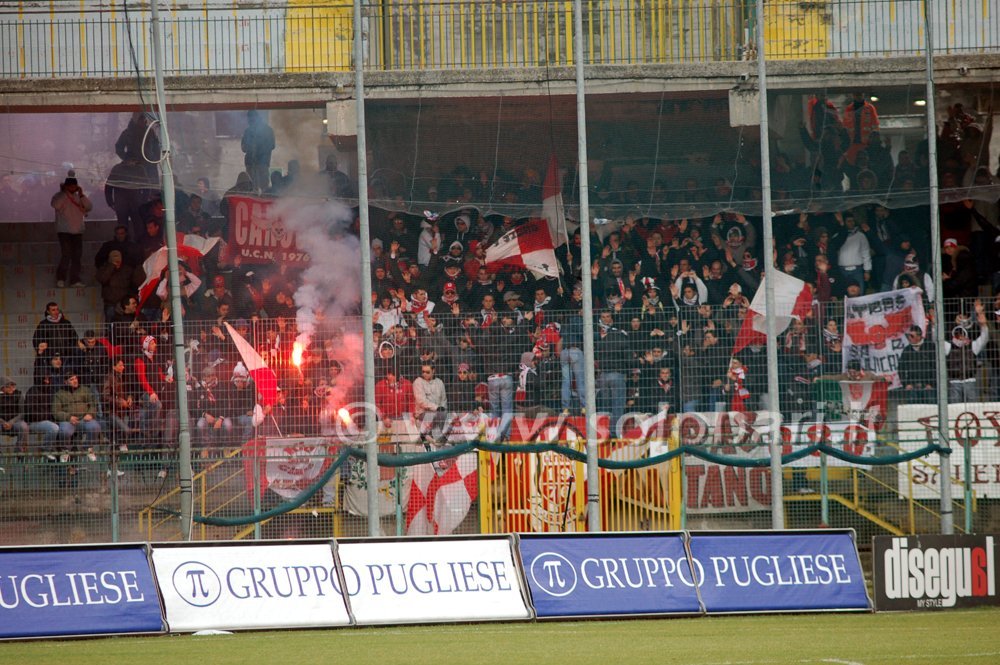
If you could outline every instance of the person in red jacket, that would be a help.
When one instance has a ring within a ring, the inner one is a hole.
[[[392,421],[402,419],[412,415],[414,411],[414,396],[412,382],[405,378],[398,378],[394,369],[388,367],[384,377],[375,384],[375,402],[385,428],[391,427]]]

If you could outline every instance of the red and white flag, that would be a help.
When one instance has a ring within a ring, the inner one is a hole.
[[[787,329],[792,319],[803,319],[811,309],[812,293],[807,284],[801,280],[780,271],[774,271],[774,296],[776,310],[773,314],[775,322],[775,330],[778,335]],[[737,336],[732,353],[734,356],[747,346],[763,346],[766,342],[766,318],[769,314],[766,309],[765,279],[762,279]]]
[[[927,317],[923,307],[922,292],[918,289],[907,288],[898,290],[844,299],[845,317],[842,356],[843,371],[847,370],[848,363],[853,360],[860,360],[862,369],[876,374],[888,380],[892,389],[900,387],[897,367],[902,351],[906,346],[905,333],[914,326],[926,331]]]
[[[236,347],[244,364],[249,372],[260,398],[260,404],[264,407],[272,405],[276,402],[277,390],[277,378],[273,370],[269,368],[262,358],[257,352],[229,323],[225,323],[225,327]]]
[[[562,190],[558,164],[556,157],[553,153],[550,157],[543,185],[543,205],[542,210],[543,216],[546,220],[554,248],[557,248],[568,242],[568,234],[567,223],[562,195]]]
[[[876,379],[853,380],[843,380],[839,382],[842,393],[844,411],[851,422],[863,424],[867,427],[881,430],[886,418],[888,405],[888,392],[889,382],[880,377]]]
[[[462,523],[478,493],[477,453],[467,453],[439,464],[448,465],[442,473],[432,463],[413,466],[413,476],[407,507],[407,535],[439,535],[450,534]]]
[[[177,246],[178,260],[184,262],[198,276],[201,272],[201,259],[207,254],[220,242],[220,238],[207,238],[200,236],[177,232]],[[143,306],[147,299],[155,292],[168,265],[168,251],[166,247],[162,247],[148,257],[143,264],[145,280],[139,289],[139,309]]]
[[[491,267],[510,266],[526,269],[538,278],[549,277],[558,277],[559,273],[557,260],[548,226],[544,220],[534,219],[516,227],[499,238],[496,243],[486,249],[486,264]]]

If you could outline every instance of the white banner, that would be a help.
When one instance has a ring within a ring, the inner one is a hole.
[[[900,386],[897,372],[899,356],[907,345],[905,332],[914,325],[926,330],[926,323],[921,290],[913,288],[899,290],[852,298],[845,298],[845,315],[842,354],[843,368],[845,372],[849,361],[858,360],[863,370],[885,377],[893,389]]]
[[[971,485],[978,498],[1000,498],[1000,403],[992,402],[948,404],[947,434],[952,452],[950,459],[952,478],[958,478],[961,482],[952,484],[954,499],[961,499],[964,493],[965,466],[964,453],[967,446],[970,451]],[[939,441],[937,434],[938,423],[937,405],[902,405],[898,406],[899,444],[905,451],[913,451]],[[905,471],[899,474],[898,488],[902,496],[911,497],[917,499],[932,499],[940,497],[939,455],[934,454],[912,461],[912,485]]]
[[[338,549],[353,613],[358,624],[379,624],[528,619],[530,615],[512,554],[511,541],[508,537],[473,539],[453,539],[430,541],[417,540],[390,542],[339,542]]]
[[[211,547],[153,547],[152,558],[171,633],[209,629],[226,630],[282,628],[349,625],[349,617],[342,597],[339,592],[331,546],[326,544],[302,545],[226,545]]]
[[[283,498],[293,499],[316,482],[329,463],[330,451],[330,440],[318,437],[309,438],[268,438],[266,448],[266,469],[267,487]]]

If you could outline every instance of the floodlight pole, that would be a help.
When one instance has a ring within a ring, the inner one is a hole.
[[[156,99],[160,125],[161,157],[161,183],[165,220],[165,239],[168,255],[168,265],[173,339],[174,345],[174,382],[176,393],[178,420],[179,479],[182,539],[190,541],[193,519],[191,445],[188,411],[186,363],[182,305],[180,290],[176,233],[175,196],[166,109],[163,76],[163,53],[158,11],[158,0],[150,3],[151,13],[150,27],[154,56],[154,75]]]
[[[582,7],[581,0],[574,0],[574,46],[578,143],[579,216],[581,239],[581,275],[583,298],[583,344],[585,379],[586,437],[587,517],[588,530],[593,532],[602,531],[601,519],[595,379],[593,308],[591,277],[591,262],[586,123],[584,72]],[[612,434],[616,423],[610,423]]]
[[[381,520],[379,508],[379,480],[377,430],[374,382],[373,308],[371,298],[371,241],[369,225],[365,113],[361,12],[361,0],[354,0],[353,13],[353,49],[357,127],[357,148],[359,227],[361,258],[361,288],[362,330],[364,365],[364,397],[365,405],[364,424],[364,436],[366,455],[366,492],[368,516],[368,536],[379,537],[381,530]]]
[[[924,2],[924,23],[926,39],[926,114],[927,120],[929,199],[933,273],[935,314],[934,321],[936,393],[937,401],[939,443],[945,448],[949,448],[948,381],[945,357],[943,352],[945,340],[944,309],[942,270],[942,246],[940,226],[939,187],[937,168],[937,156],[936,113],[933,55],[934,44],[930,11],[931,0]],[[951,535],[954,531],[954,521],[952,505],[950,454],[940,454],[940,526],[942,534]],[[966,499],[967,523],[971,521],[971,498],[967,492]],[[966,487],[971,488],[968,476],[966,476]],[[964,454],[968,459],[968,450]]]
[[[775,280],[772,203],[771,195],[768,107],[765,50],[763,0],[756,0],[756,36],[758,83],[760,118],[760,140],[763,232],[763,258],[765,273],[766,340],[768,405],[770,423],[768,437],[771,477],[771,507],[772,529],[784,529],[783,474],[779,441],[780,431],[780,405],[778,381],[777,334],[775,315],[776,309],[774,286]]]

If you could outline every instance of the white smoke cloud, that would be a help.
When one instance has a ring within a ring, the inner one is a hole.
[[[360,241],[350,230],[354,219],[353,210],[341,203],[310,195],[326,182],[314,182],[299,183],[294,192],[275,202],[271,213],[282,220],[287,230],[296,232],[298,247],[310,254],[310,264],[301,277],[301,284],[293,296],[297,307],[298,343],[315,354],[323,353],[341,364],[343,371],[327,394],[327,412],[335,413],[337,408],[349,402],[363,380],[363,343],[359,316],[361,291]],[[328,356],[324,351],[322,340],[331,340],[335,343],[327,342]]]

